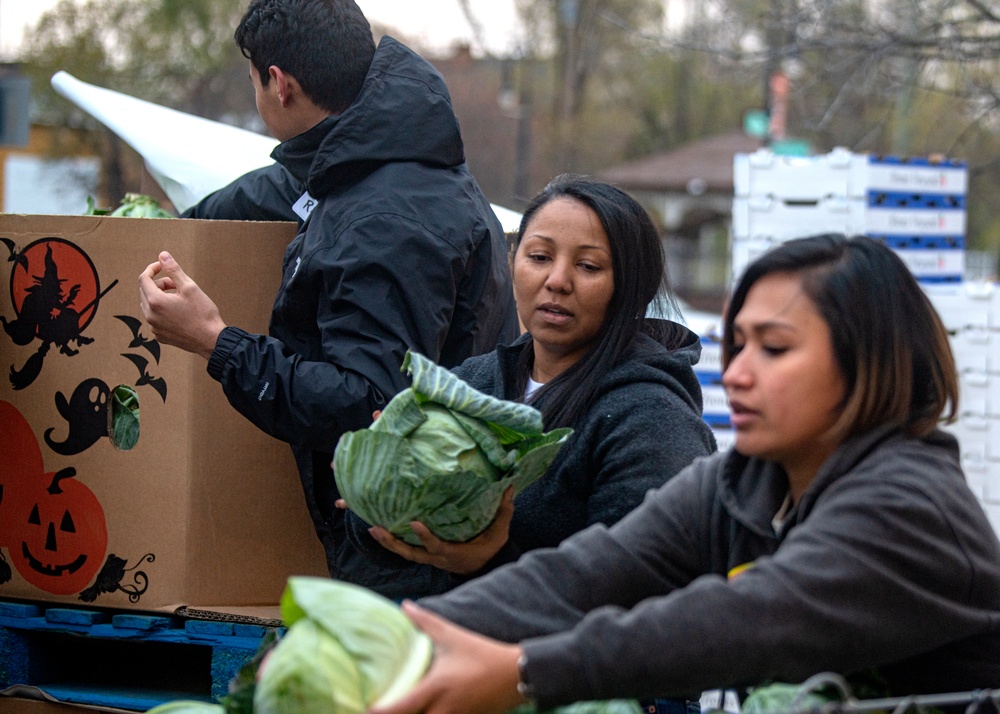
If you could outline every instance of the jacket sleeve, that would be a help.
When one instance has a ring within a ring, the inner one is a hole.
[[[566,539],[557,548],[535,549],[524,554],[517,562],[504,566],[448,594],[423,600],[420,604],[463,626],[503,641],[516,642],[538,637],[556,637],[559,632],[574,632],[592,610],[622,613],[645,599],[665,595],[683,586],[705,570],[704,545],[707,539],[705,503],[711,502],[711,462],[707,460],[689,466],[611,528],[597,524]],[[638,649],[616,665],[615,670],[635,665]],[[588,690],[577,690],[563,701],[587,698]],[[547,688],[536,693],[545,697],[546,708],[551,698]],[[659,533],[670,533],[670,538],[658,538]],[[649,535],[641,532],[651,526]]]
[[[649,490],[657,488],[695,460],[715,451],[714,440],[708,427],[693,407],[664,385],[635,383],[606,395],[591,407],[587,431],[579,436],[589,447],[578,452],[584,462],[566,465],[579,473],[590,473],[592,479],[587,503],[589,524],[600,523],[613,524],[638,505]]]
[[[231,405],[263,431],[285,442],[332,454],[340,435],[346,431],[365,427],[371,423],[372,412],[383,407],[386,400],[374,386],[360,375],[329,362],[308,360],[286,348],[281,341],[271,337],[248,333],[231,325],[221,332],[208,365],[208,374],[220,381]]]
[[[210,194],[179,216],[183,218],[227,220],[266,221],[290,221],[302,224],[303,220],[292,208],[305,192],[305,188],[280,164],[274,164],[246,173],[226,186]]]
[[[410,382],[399,370],[408,348],[436,360],[450,325],[460,278],[465,270],[465,256],[421,225],[392,215],[374,215],[353,223],[345,233],[323,238],[321,247],[286,256],[285,279],[276,301],[272,323],[286,321],[281,332],[307,330],[306,339],[316,352],[303,356],[275,338],[249,334],[230,327],[222,332],[209,362],[209,374],[222,382],[227,398],[237,410],[270,435],[293,444],[331,453],[342,433],[371,425],[373,411],[384,407],[388,400]],[[307,224],[304,244],[309,242],[309,231],[323,230],[324,224]]]
[[[771,680],[798,682],[820,671],[851,673],[902,660],[983,631],[996,607],[996,593],[975,595],[977,577],[971,564],[978,563],[995,592],[996,562],[970,552],[974,540],[956,536],[963,518],[975,509],[942,507],[938,501],[897,482],[880,480],[880,474],[859,474],[832,487],[806,521],[794,527],[773,556],[761,556],[749,570],[730,580],[717,575],[702,575],[681,588],[685,547],[698,551],[698,539],[709,535],[678,510],[698,507],[680,488],[697,472],[693,467],[650,497],[643,506],[610,530],[591,528],[559,549],[526,556],[517,564],[432,602],[429,606],[498,638],[522,641],[540,709],[575,700],[623,697],[692,696],[705,689],[746,685]],[[986,525],[982,516],[969,519],[968,533]],[[614,588],[630,594],[615,597]]]

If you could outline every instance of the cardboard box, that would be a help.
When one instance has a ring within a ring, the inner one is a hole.
[[[60,701],[33,687],[17,686],[8,691],[0,692],[0,714],[128,714],[135,710],[130,710],[65,702]]]
[[[272,614],[289,574],[326,574],[325,561],[309,517],[289,447],[258,430],[229,405],[219,384],[207,376],[205,359],[153,342],[149,327],[141,321],[137,277],[165,248],[217,304],[226,323],[263,334],[280,279],[283,251],[295,232],[294,224],[69,216],[0,215],[0,318],[0,522],[0,599],[27,599],[157,611],[231,612],[254,619],[262,610]],[[140,399],[140,437],[132,450],[115,448],[107,435],[109,392],[120,385],[132,386]]]

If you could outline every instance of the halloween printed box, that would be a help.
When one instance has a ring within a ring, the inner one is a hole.
[[[227,403],[220,385],[208,376],[204,359],[155,342],[139,308],[138,275],[165,248],[219,305],[224,321],[255,332],[264,332],[280,278],[283,253],[295,230],[294,224],[82,216],[0,215],[0,450],[0,599],[27,599],[157,611],[187,609],[251,614],[276,605],[289,574],[326,574],[322,551],[308,515],[289,447],[258,430]],[[132,449],[113,444],[109,431],[112,396],[123,385],[138,398],[140,432]]]

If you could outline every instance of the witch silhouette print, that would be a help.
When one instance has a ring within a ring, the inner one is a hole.
[[[32,384],[41,372],[45,357],[54,344],[61,354],[71,357],[78,354],[80,347],[94,341],[83,333],[95,316],[100,301],[117,283],[117,279],[102,291],[96,269],[89,257],[75,244],[60,238],[43,238],[18,251],[12,240],[2,240],[11,252],[10,298],[17,317],[12,319],[0,314],[0,324],[8,337],[18,346],[38,345],[19,368],[12,363],[9,375],[11,385],[16,391]]]

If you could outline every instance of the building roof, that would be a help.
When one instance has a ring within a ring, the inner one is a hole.
[[[672,150],[655,154],[597,173],[597,177],[626,189],[671,192],[694,193],[710,192],[717,193],[732,193],[734,189],[733,178],[733,158],[736,153],[751,153],[764,146],[764,142],[758,138],[748,136],[740,130],[692,142]]]

